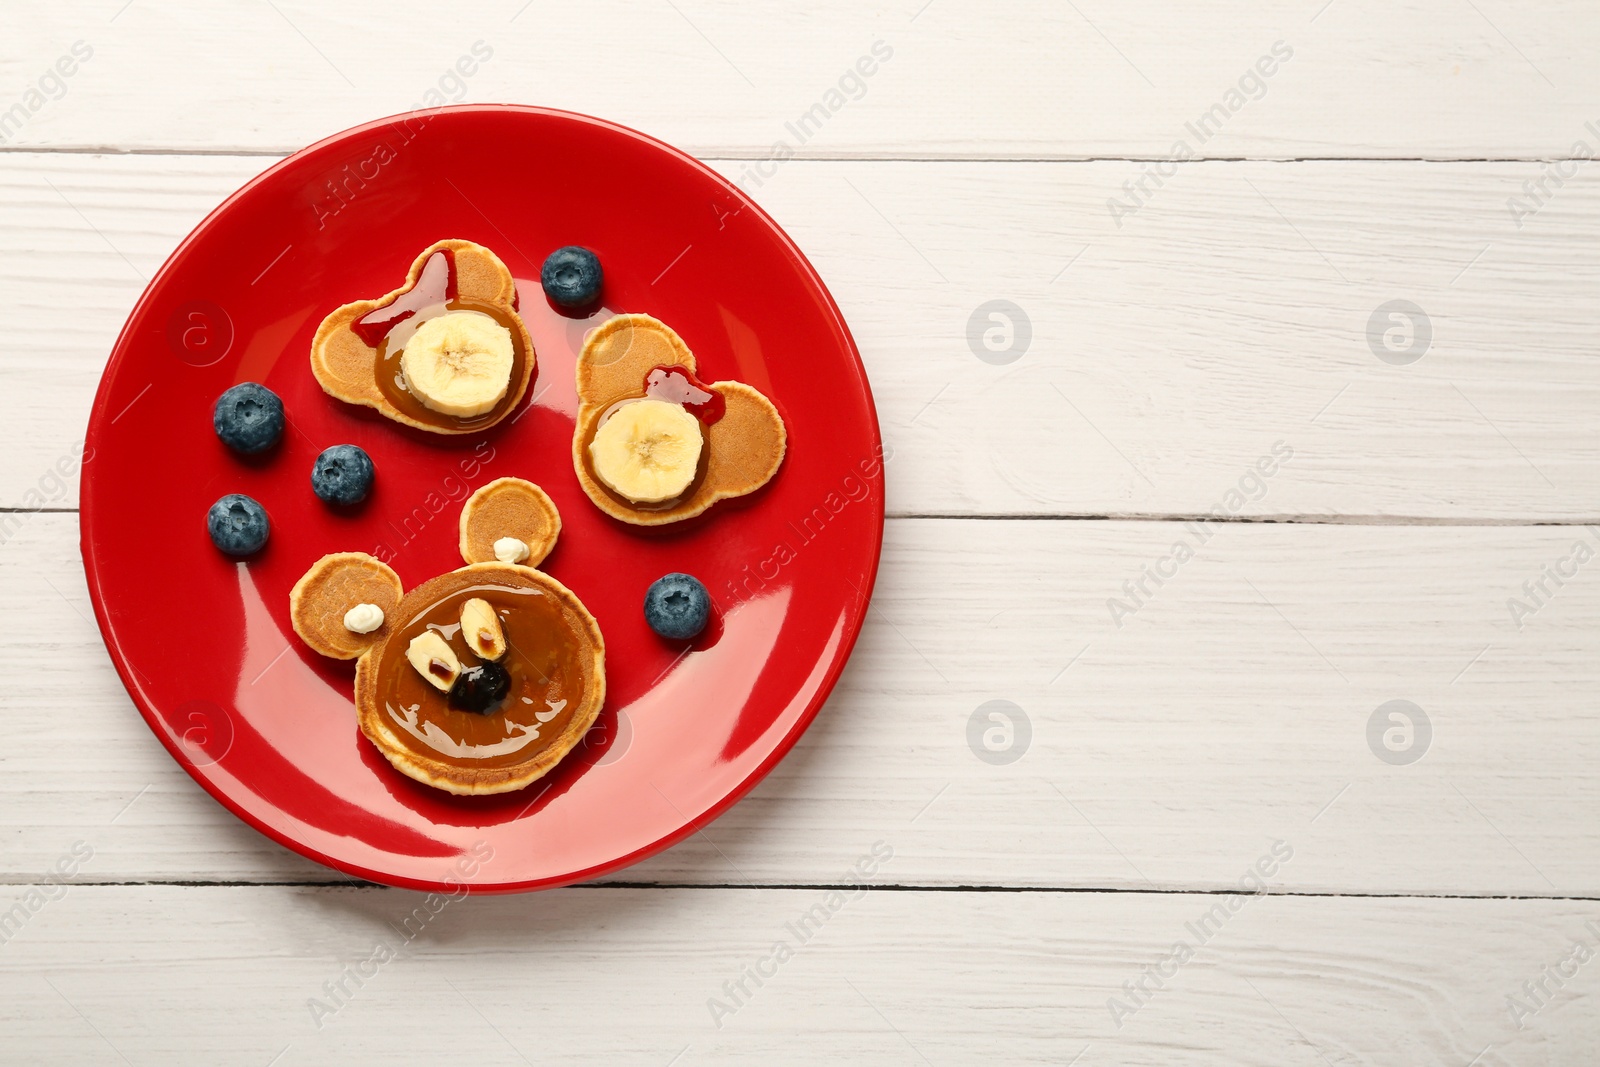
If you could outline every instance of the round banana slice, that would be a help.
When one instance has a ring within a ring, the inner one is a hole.
[[[424,406],[446,415],[466,418],[481,415],[493,409],[507,393],[514,362],[514,346],[510,331],[490,316],[478,312],[459,311],[442,314],[423,323],[406,343],[399,362],[406,387]]]
[[[613,491],[631,501],[642,504],[659,503],[681,496],[696,477],[703,441],[698,419],[680,404],[654,399],[641,399],[618,408],[596,432],[590,446],[590,458],[595,476]]]

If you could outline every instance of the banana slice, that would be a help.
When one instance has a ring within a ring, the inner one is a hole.
[[[434,317],[421,325],[406,343],[399,362],[406,387],[426,408],[455,417],[472,417],[491,411],[508,392],[514,361],[514,346],[510,331],[487,314],[458,310]]]
[[[698,419],[680,404],[654,399],[643,399],[619,407],[597,431],[590,445],[590,458],[595,475],[611,490],[636,503],[658,503],[680,497],[693,481],[697,471],[703,440]]]
[[[461,670],[459,659],[441,635],[435,630],[427,630],[410,640],[406,652],[406,657],[413,667],[433,686],[443,692],[450,690]]]

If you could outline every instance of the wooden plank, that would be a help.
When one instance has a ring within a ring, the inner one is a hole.
[[[1600,485],[1600,363],[1591,357],[1600,299],[1600,249],[1571,237],[1600,225],[1600,203],[1586,185],[1569,188],[1516,228],[1505,203],[1537,169],[1527,164],[1202,163],[1185,168],[1117,228],[1104,202],[1138,174],[1137,163],[997,164],[792,161],[753,191],[811,255],[840,302],[862,349],[889,444],[891,514],[1237,515],[1241,516],[1595,522]],[[205,212],[271,160],[233,157],[0,156],[0,299],[13,310],[1,347],[9,382],[0,400],[0,437],[11,460],[0,474],[0,503],[73,507],[76,485],[59,486],[51,468],[71,462],[106,354],[146,279]],[[1031,344],[1010,364],[984,362],[982,304],[1012,300],[1031,322]],[[1378,313],[1392,300],[1415,301],[1430,324],[1431,348],[1410,366],[1380,361],[1385,328],[1398,345],[1409,327]],[[1277,448],[1294,456],[1259,486],[1250,471]],[[1367,335],[1376,314],[1377,349]]]
[[[1102,894],[569,889],[529,898],[425,899],[421,894],[348,888],[69,886],[28,916],[0,953],[0,1018],[12,1058],[65,1065],[114,1061],[259,1065],[358,1061],[524,1063],[587,1059],[607,1063],[926,1063],[1282,1065],[1326,1063],[1567,1064],[1590,1061],[1595,1031],[1594,902]],[[1560,965],[1570,973],[1543,1006],[1514,1018],[1507,1000]],[[1123,984],[1143,981],[1149,992],[1131,1013],[1113,1016],[1108,1001],[1133,1001]],[[1180,940],[1193,950],[1181,967],[1172,954]],[[1590,962],[1567,962],[1579,940]]]
[[[1297,850],[1271,884],[1298,891],[1539,895],[1600,895],[1599,722],[1593,714],[1600,648],[1600,530],[1544,527],[1451,527],[1021,521],[891,520],[869,623],[831,701],[791,755],[743,802],[685,844],[617,876],[622,880],[706,884],[809,884],[833,879],[865,841],[889,839],[898,853],[889,878],[900,884],[1224,889],[1270,840],[1285,839]],[[0,649],[0,673],[11,685],[0,792],[0,877],[34,881],[66,844],[81,837],[97,850],[83,876],[97,881],[337,879],[259,837],[206,797],[167,756],[132,709],[101,649],[77,560],[74,516],[36,515],[0,553],[0,609],[25,622]],[[1391,700],[1414,701],[1432,726],[1416,763],[1388,763],[1368,735],[1374,714]],[[988,703],[1012,702],[1010,741]],[[1558,589],[1544,574],[1575,570]],[[1155,586],[1146,569],[1176,573]],[[1523,585],[1543,581],[1537,605]],[[1179,565],[1176,543],[1195,553]]]
[[[776,146],[810,156],[1166,158],[1179,140],[1209,157],[1552,157],[1586,137],[1600,81],[1592,61],[1600,33],[1584,0],[1525,5],[1489,0],[1465,6],[1434,0],[1182,4],[1165,0],[987,5],[975,0],[905,0],[869,5],[832,0],[789,10],[750,7],[728,0],[690,0],[640,7],[613,0],[576,6],[501,0],[440,26],[435,8],[418,0],[387,4],[379,38],[365,17],[302,0],[257,4],[80,2],[40,8],[14,30],[0,68],[9,99],[25,108],[5,131],[11,143],[28,146],[289,150],[368,119],[446,100],[534,102],[609,117],[703,154],[766,158]],[[79,40],[93,55],[61,82],[46,76]],[[1189,128],[1210,112],[1217,116],[1205,131]]]

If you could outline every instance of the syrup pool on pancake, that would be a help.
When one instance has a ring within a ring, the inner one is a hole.
[[[510,384],[521,380],[527,356],[521,327],[504,308],[469,303],[460,299],[455,253],[448,247],[430,253],[413,288],[350,323],[350,330],[377,352],[376,371],[378,389],[396,409],[421,422],[453,429],[469,429],[497,422],[511,402]]]
[[[412,619],[402,621],[378,669],[377,698],[401,745],[418,755],[464,766],[493,767],[520,763],[563,732],[574,708],[582,703],[583,678],[576,667],[583,648],[562,604],[539,589],[518,589],[486,584],[455,591],[421,608]],[[463,605],[474,599],[486,601],[501,624],[507,649],[498,662],[511,677],[505,697],[485,713],[460,710],[408,662],[402,651],[414,638],[430,630],[448,643],[464,670],[485,662],[461,635]]]

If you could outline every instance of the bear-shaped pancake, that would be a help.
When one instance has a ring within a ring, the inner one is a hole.
[[[431,244],[413,262],[404,285],[381,298],[352,301],[334,310],[322,321],[312,341],[310,361],[314,375],[327,393],[346,402],[370,407],[397,422],[439,434],[478,433],[498,423],[517,406],[535,376],[536,356],[529,332],[517,311],[517,289],[509,269],[491,250],[468,240],[450,239]]]
[[[746,495],[764,486],[779,469],[786,451],[786,426],[771,400],[749,385],[731,380],[705,384],[696,377],[696,357],[673,329],[646,314],[626,314],[613,317],[590,333],[577,358],[576,387],[579,403],[573,440],[573,462],[579,482],[595,505],[614,518],[637,525],[661,525],[698,516],[719,500]]]
[[[313,650],[332,658],[356,660],[354,695],[360,729],[398,770],[418,781],[457,794],[497,793],[519,789],[549,772],[579,742],[595,720],[605,696],[604,642],[597,622],[574,593],[536,568],[553,547],[561,529],[558,512],[541,488],[520,479],[502,478],[479,489],[464,503],[459,543],[466,566],[429,579],[406,593],[396,572],[373,556],[357,552],[333,553],[315,562],[290,592],[291,618],[296,632]]]

